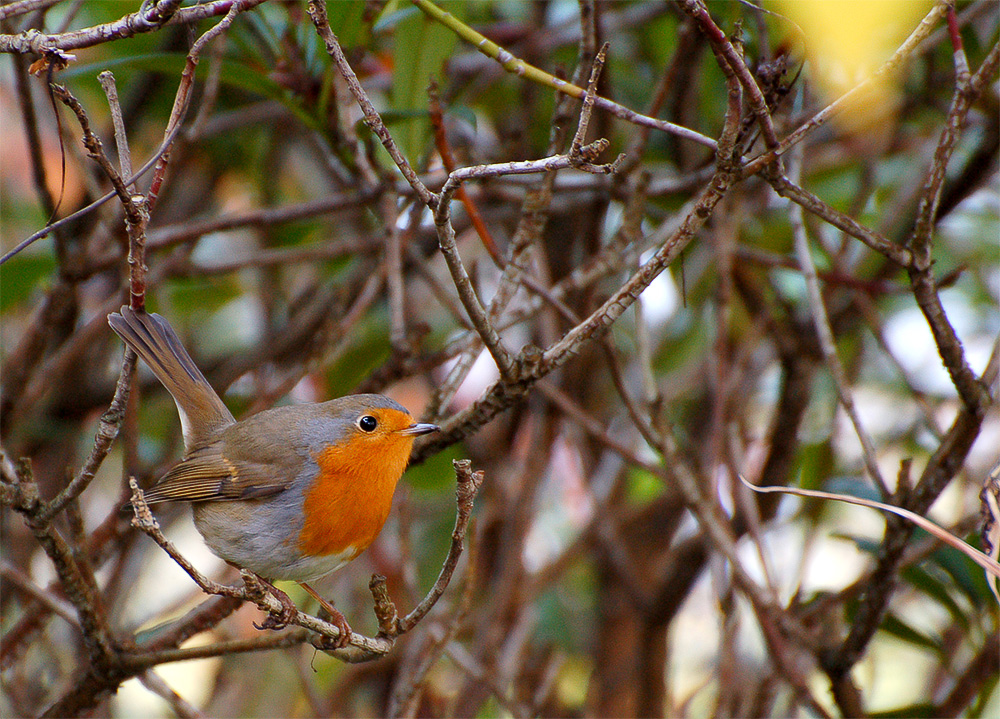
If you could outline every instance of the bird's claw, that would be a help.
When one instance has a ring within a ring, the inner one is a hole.
[[[283,591],[279,589],[269,582],[264,583],[269,592],[280,602],[281,607],[280,611],[270,611],[262,624],[253,623],[254,627],[259,630],[278,630],[283,628],[290,624],[297,614],[298,610],[296,606],[289,596]]]
[[[329,637],[324,635],[322,641],[324,649],[340,649],[346,647],[350,641],[353,632],[342,613],[336,610],[331,615],[330,622],[339,629],[339,635],[335,638]]]

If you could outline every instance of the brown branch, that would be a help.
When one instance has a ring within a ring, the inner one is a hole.
[[[594,58],[585,96],[584,96],[577,129],[571,144],[570,155],[580,157],[583,151],[596,96],[597,86],[606,58],[609,44],[605,42]]]
[[[540,178],[532,178],[533,185],[529,187],[522,202],[518,224],[511,241],[510,260],[506,263],[488,310],[488,316],[503,329],[503,323],[510,315],[504,315],[520,286],[514,275],[520,268],[525,270],[530,259],[530,250],[540,240],[547,221],[547,213],[553,198],[556,175],[555,171],[543,173]],[[435,392],[430,406],[433,416],[440,417],[442,408],[450,401],[472,367],[481,346],[474,335],[468,335],[460,355],[445,380],[440,384]],[[546,155],[557,154],[564,144],[571,115],[568,99],[558,96],[554,111]],[[458,190],[464,190],[464,184]]]
[[[451,548],[436,582],[423,600],[406,617],[393,621],[379,621],[384,631],[377,637],[371,638],[352,632],[347,648],[330,650],[327,641],[339,637],[339,627],[297,610],[290,623],[322,635],[309,641],[319,649],[348,662],[368,661],[389,654],[398,635],[412,630],[434,606],[449,584],[463,550],[463,541],[471,516],[473,502],[484,477],[483,472],[472,472],[470,461],[455,461],[457,514]],[[205,593],[240,602],[251,601],[267,613],[280,613],[283,607],[277,598],[263,588],[251,573],[243,571],[243,587],[224,585],[210,580],[189,562],[163,534],[145,502],[133,477],[129,482],[132,489],[133,525],[149,536],[186,572]],[[148,651],[137,654],[129,660],[133,668],[148,667],[162,661],[176,661],[178,655],[159,649],[162,643],[157,643]],[[384,584],[373,586],[377,613],[396,613],[387,597],[383,596]],[[212,607],[211,618],[215,617],[220,609],[226,614],[233,606],[229,601]],[[184,636],[175,634],[170,643],[183,641]],[[179,626],[190,632],[190,622],[182,622]],[[255,644],[247,650],[267,647]]]
[[[435,213],[435,224],[438,230],[439,244],[462,302],[483,342],[494,358],[502,379],[507,382],[516,382],[518,370],[478,298],[457,249],[454,228],[451,221],[451,198],[464,181],[474,178],[480,179],[493,176],[547,172],[573,167],[595,173],[613,173],[621,163],[622,157],[608,165],[592,165],[593,160],[608,146],[608,140],[602,139],[587,145],[575,145],[569,154],[552,156],[538,160],[514,162],[466,167],[451,173],[440,193]],[[580,122],[584,132],[587,124],[590,106],[585,105]],[[591,82],[595,84],[598,70],[597,65]]]
[[[931,713],[939,717],[960,717],[979,693],[995,679],[1000,669],[1000,637],[995,633],[987,635],[983,645],[958,677],[952,690],[941,703],[934,706]]]
[[[770,152],[778,147],[778,142],[764,96],[752,74],[746,65],[741,54],[715,23],[701,0],[679,0],[680,7],[694,19],[698,26],[718,53],[738,79],[749,101],[750,107],[757,119],[766,147]]]
[[[86,569],[76,558],[75,551],[44,515],[45,505],[38,496],[38,490],[26,462],[13,469],[15,477],[5,478],[3,502],[21,514],[36,540],[53,564],[60,581],[60,590],[76,610],[83,639],[95,671],[99,673],[114,672],[117,663],[115,641],[107,622],[93,576],[87,574]]]
[[[179,719],[206,719],[206,715],[199,711],[185,699],[171,688],[159,675],[151,670],[147,670],[137,676],[140,683],[148,690],[165,701]]]
[[[872,249],[887,257],[903,268],[910,267],[914,260],[912,252],[908,249],[895,244],[843,213],[835,209],[816,196],[805,190],[782,174],[766,178],[779,196],[786,197],[845,233],[859,240]]]
[[[885,500],[891,493],[878,466],[874,442],[862,422],[851,392],[846,374],[837,353],[833,331],[823,298],[809,244],[801,205],[793,204],[789,209],[789,220],[792,230],[796,254],[806,285],[809,307],[824,359],[835,385],[839,401],[850,420],[860,443],[867,473]],[[801,148],[797,148],[790,153],[788,159],[795,180],[801,168]]]
[[[522,77],[528,76],[533,80],[575,99],[582,100],[587,92],[582,88],[555,77],[521,60],[454,18],[451,14],[444,11],[428,0],[412,0],[422,11],[448,27],[472,44],[478,51],[498,62],[503,69]],[[597,96],[593,99],[595,106],[609,112],[619,118],[633,124],[652,128],[690,140],[715,150],[715,141],[691,129],[639,113],[604,97]]]
[[[456,521],[452,533],[452,542],[444,564],[434,585],[422,601],[412,611],[399,621],[398,629],[400,633],[409,631],[421,621],[436,603],[447,587],[456,568],[464,548],[463,542],[471,517],[473,503],[485,477],[482,471],[472,471],[470,460],[455,460],[453,464],[456,474],[456,500],[457,508]]]
[[[717,172],[709,186],[702,191],[674,230],[667,233],[663,243],[656,253],[592,314],[539,356],[525,355],[519,362],[519,377],[513,384],[501,380],[491,386],[475,404],[443,422],[441,431],[415,451],[413,461],[418,461],[470,435],[504,410],[521,400],[535,381],[565,364],[579,351],[583,344],[606,331],[638,298],[642,292],[684,249],[711,214],[717,203],[728,191],[733,180],[731,173]],[[591,266],[578,269],[566,278],[565,288],[587,280],[590,275],[619,269],[621,254],[612,252],[605,256],[595,257]]]
[[[881,623],[898,579],[897,574],[914,526],[892,514],[887,518],[884,536],[877,555],[878,559],[865,584],[857,610],[848,635],[839,646],[823,653],[819,658],[835,689],[850,680],[849,670],[859,659]],[[909,495],[906,508],[917,514],[924,514],[959,470],[981,428],[982,417],[973,415],[963,406],[940,444],[928,462],[919,481]]]
[[[5,581],[9,581],[18,591],[30,597],[40,603],[49,611],[57,615],[71,625],[79,629],[79,621],[72,607],[56,596],[48,589],[44,589],[38,586],[18,568],[10,564],[5,560],[0,560],[0,575]],[[15,495],[11,493],[10,497],[4,496],[3,504],[13,504]],[[4,484],[0,488],[5,493],[14,491],[8,485]]]
[[[0,34],[0,53],[38,54],[45,55],[52,52],[79,49],[158,30],[164,25],[181,24],[191,24],[207,18],[227,14],[235,5],[244,4],[248,8],[261,4],[264,0],[213,0],[186,8],[178,8],[182,0],[161,0],[146,5],[138,11],[113,22],[73,31],[54,34],[46,34],[32,28],[16,35]]]
[[[127,349],[124,354],[120,371],[113,398],[108,408],[101,416],[93,447],[87,460],[74,478],[62,492],[45,505],[40,518],[44,521],[49,521],[66,507],[68,503],[76,499],[90,484],[107,455],[120,430],[126,409],[131,387],[131,380],[138,356],[132,351]]]
[[[478,560],[476,550],[477,546],[470,540],[470,547],[464,586],[462,594],[451,616],[447,621],[447,626],[442,630],[439,624],[433,625],[427,633],[428,637],[423,650],[418,653],[419,658],[416,665],[409,674],[400,673],[393,692],[387,703],[388,708],[387,717],[415,716],[416,703],[422,695],[427,675],[464,624],[470,608],[476,584],[475,570]]]
[[[45,10],[61,1],[62,0],[15,0],[0,7],[0,21],[33,12],[37,12]]]
[[[83,143],[88,152],[88,156],[95,161],[111,182],[115,192],[122,204],[126,214],[126,222],[135,225],[143,225],[142,211],[139,202],[135,202],[120,174],[111,163],[103,149],[103,143],[91,130],[89,119],[82,105],[70,91],[64,86],[52,83],[51,90],[55,96],[75,113],[83,134]]]
[[[238,13],[253,7],[265,0],[221,0],[178,11],[175,16],[183,14],[188,21],[193,21],[225,12],[225,17],[196,41],[188,54],[171,115],[164,133],[164,140],[148,162],[142,166],[135,175],[117,183],[113,179],[114,190],[83,208],[29,236],[0,258],[0,265],[36,241],[82,217],[100,206],[117,194],[124,204],[129,202],[132,207],[126,206],[126,215],[129,226],[143,227],[136,214],[148,215],[156,203],[169,159],[170,148],[180,129],[190,98],[194,74],[200,52],[204,45],[226,30]],[[140,202],[141,195],[130,196],[125,187],[143,175],[153,167],[153,176],[147,196]],[[133,287],[132,299],[143,297],[144,286]],[[3,38],[8,36],[0,36],[0,52],[3,45]],[[152,6],[150,12],[155,15],[156,6]],[[82,106],[77,113],[79,118],[82,111]],[[136,245],[130,242],[130,249]]]
[[[716,172],[712,182],[698,196],[692,209],[684,217],[679,226],[667,239],[657,251],[642,267],[590,316],[570,331],[558,342],[547,350],[542,358],[542,365],[548,372],[561,365],[577,352],[582,343],[603,332],[634,303],[642,292],[683,250],[708,218],[719,201],[728,191],[734,179],[730,173]]]
[[[925,184],[918,217],[911,240],[914,254],[914,260],[909,271],[914,296],[930,327],[943,362],[965,406],[974,414],[982,413],[990,403],[989,391],[968,365],[961,343],[942,306],[932,273],[931,236],[942,189],[946,167],[963,129],[967,113],[987,82],[991,80],[1000,62],[1000,43],[996,43],[974,76],[968,78],[959,73],[951,108],[939,140]]]
[[[461,645],[454,643],[447,643],[445,647],[445,652],[450,659],[475,682],[486,686],[502,707],[518,719],[525,719],[533,715],[529,707],[523,705],[514,698],[510,697],[497,680],[496,676]]]
[[[223,641],[199,646],[159,649],[128,654],[123,659],[124,663],[131,671],[138,672],[146,668],[168,663],[213,657],[224,657],[242,653],[272,650],[300,645],[307,642],[310,633],[304,630],[289,630],[284,632],[271,634],[245,639]]]
[[[149,212],[156,206],[171,154],[172,139],[180,128],[189,107],[194,84],[195,71],[200,59],[201,51],[217,37],[226,32],[238,14],[258,5],[263,0],[234,0],[224,16],[219,22],[204,33],[194,42],[186,57],[169,119],[164,130],[165,139],[158,154],[146,199]]]
[[[75,212],[47,225],[20,242],[13,248],[0,257],[0,266],[32,244],[50,234],[64,229],[101,206],[117,195],[116,190],[112,190],[86,206]],[[151,158],[136,172],[134,176],[125,180],[125,184],[130,184],[141,177],[159,161],[160,153],[168,148],[179,131],[180,127],[175,127]]]

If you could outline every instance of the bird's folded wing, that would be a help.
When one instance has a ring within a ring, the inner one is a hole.
[[[190,456],[170,469],[156,485],[143,494],[148,504],[170,501],[218,501],[251,499],[269,496],[285,490],[291,482],[284,473],[276,473],[273,466],[244,461],[233,462],[217,453]],[[279,481],[275,475],[286,477],[285,481]]]

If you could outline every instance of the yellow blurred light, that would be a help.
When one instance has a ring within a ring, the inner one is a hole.
[[[810,76],[816,84],[816,90],[826,102],[833,102],[861,83],[869,79],[900,45],[933,5],[933,0],[773,0],[775,10],[797,24],[804,33],[805,52],[810,64]],[[845,131],[856,133],[876,127],[892,117],[899,101],[898,73],[887,73],[871,83],[865,91],[850,99],[837,119]]]

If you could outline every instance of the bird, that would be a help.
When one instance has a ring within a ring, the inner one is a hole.
[[[162,316],[125,306],[107,316],[110,327],[148,366],[177,403],[184,445],[183,457],[143,494],[147,505],[182,501],[192,505],[194,524],[210,550],[231,565],[253,572],[283,605],[281,614],[270,614],[259,629],[284,627],[297,610],[290,597],[272,584],[277,580],[294,580],[325,608],[340,631],[334,646],[346,646],[352,632],[346,618],[308,584],[348,564],[374,541],[388,517],[395,488],[407,465],[415,437],[439,430],[434,424],[416,422],[408,410],[392,399],[378,394],[356,394],[325,401],[271,408],[237,421],[190,356],[168,322]]]

